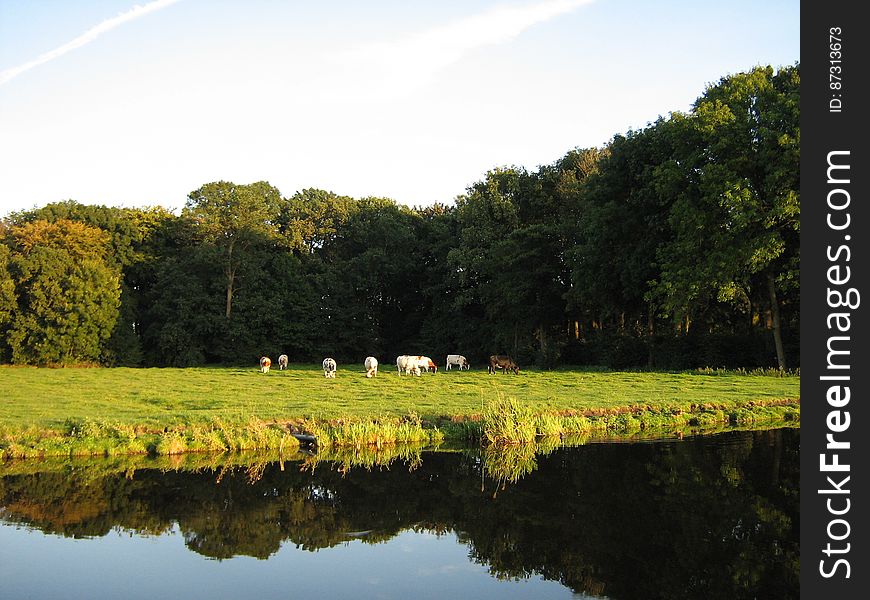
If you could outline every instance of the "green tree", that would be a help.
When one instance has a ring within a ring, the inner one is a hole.
[[[296,193],[291,197],[281,202],[279,214],[277,219],[280,232],[289,248],[304,254],[312,254],[323,248],[326,243],[334,240],[339,230],[358,209],[358,204],[354,199],[327,191],[309,188]]]
[[[162,250],[160,241],[169,222],[178,220],[173,214],[160,207],[140,208],[123,208],[81,204],[72,200],[52,203],[40,208],[10,215],[9,221],[14,224],[31,223],[38,220],[53,222],[63,219],[80,222],[93,227],[98,227],[110,235],[109,250],[106,256],[108,264],[122,271],[120,315],[110,338],[104,346],[101,362],[108,365],[120,364],[134,366],[141,364],[143,357],[141,338],[141,325],[144,296],[153,283],[153,266]]]
[[[109,236],[102,230],[79,223],[62,219],[55,222],[36,221],[11,228],[13,250],[10,267],[18,298],[18,307],[14,314],[8,336],[13,362],[21,364],[69,364],[98,361],[104,344],[111,334],[118,317],[120,278],[117,269],[111,267],[106,260]]]
[[[689,119],[682,120],[685,129],[684,145],[669,164],[670,180],[681,188],[671,209],[670,222],[675,232],[674,240],[659,251],[663,270],[658,292],[668,310],[675,311],[712,300],[744,304],[759,289],[764,290],[770,310],[778,367],[786,369],[780,309],[780,291],[797,288],[799,268],[799,98],[800,76],[799,65],[774,71],[771,67],[759,67],[749,72],[725,77],[696,101]]]
[[[525,359],[532,357],[542,366],[554,366],[566,341],[569,321],[565,297],[571,289],[571,268],[569,264],[569,250],[574,246],[576,233],[574,223],[578,210],[580,183],[595,170],[599,155],[597,150],[575,150],[553,165],[542,167],[532,174],[518,168],[500,169],[489,172],[484,180],[469,187],[468,193],[456,201],[461,242],[449,253],[450,261],[459,273],[462,292],[456,299],[458,306],[480,304],[491,327],[487,340],[490,353],[508,351]]]
[[[652,337],[655,332],[655,316],[659,309],[654,298],[649,297],[650,283],[661,275],[656,251],[671,237],[667,216],[672,197],[661,193],[657,175],[660,165],[672,158],[672,121],[661,119],[641,130],[615,136],[605,150],[599,153],[598,168],[591,172],[579,188],[576,243],[571,252],[572,288],[568,297],[571,304],[577,308],[580,318],[590,325],[585,336],[604,343],[607,349],[597,360],[615,366],[637,365],[643,359],[634,340],[645,340],[648,366],[654,363]]]
[[[382,356],[386,353],[414,353],[408,346],[416,344],[424,307],[419,294],[419,279],[426,266],[420,262],[415,233],[419,218],[411,209],[398,206],[393,200],[380,198],[363,198],[352,203],[333,233],[316,252],[318,274],[316,279],[320,298],[318,316],[321,346],[325,352],[360,361],[367,354]]]
[[[265,181],[246,185],[238,185],[231,182],[221,181],[207,184],[190,193],[182,215],[191,220],[205,242],[212,244],[219,249],[226,290],[225,318],[231,320],[233,297],[240,284],[238,278],[240,268],[246,262],[246,252],[252,245],[274,237],[277,232],[276,220],[279,208],[280,192]]]

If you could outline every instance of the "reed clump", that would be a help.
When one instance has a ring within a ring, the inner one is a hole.
[[[373,419],[342,419],[330,421],[315,419],[308,419],[303,424],[303,430],[315,437],[318,447],[343,446],[357,447],[372,446],[379,448],[386,445],[405,444],[421,444],[426,445],[437,444],[443,441],[444,433],[437,427],[424,425],[423,421],[417,413],[412,412],[404,417],[383,416]]]
[[[500,395],[497,399],[486,404],[483,409],[482,420],[483,441],[488,444],[519,444],[533,442],[537,434],[536,415],[528,405],[519,402],[513,398],[508,398]]]
[[[217,419],[204,423],[190,424],[169,429],[161,433],[153,446],[153,453],[157,455],[174,455],[189,452],[233,452],[276,449],[296,451],[300,444],[285,427],[252,417],[245,423],[232,423]]]

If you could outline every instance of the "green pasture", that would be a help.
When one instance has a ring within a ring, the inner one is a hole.
[[[264,375],[256,368],[73,368],[59,369],[0,367],[0,428],[60,428],[71,419],[93,420],[158,429],[172,426],[220,421],[239,423],[255,418],[262,421],[359,419],[416,414],[425,421],[481,415],[485,404],[501,397],[513,398],[537,411],[594,414],[631,410],[695,412],[701,410],[722,410],[799,401],[800,377],[728,372],[607,372],[576,370],[525,370],[519,375],[487,374],[486,370],[447,371],[419,376],[397,376],[395,366],[383,365],[377,378],[366,379],[362,365],[340,365],[336,379],[325,379],[319,365],[293,364],[284,372],[275,369]]]

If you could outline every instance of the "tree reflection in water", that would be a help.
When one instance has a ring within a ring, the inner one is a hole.
[[[503,452],[471,450],[421,453],[419,449],[382,450],[382,455],[323,455],[290,461],[266,460],[219,464],[214,457],[192,457],[190,467],[145,459],[55,463],[8,463],[0,467],[0,518],[6,522],[27,524],[43,531],[76,537],[102,536],[116,529],[154,536],[168,531],[177,524],[189,549],[217,560],[241,554],[266,559],[287,542],[312,552],[357,538],[368,544],[390,539],[403,530],[453,532],[469,547],[469,556],[499,578],[519,578],[538,573],[580,592],[619,598],[785,598],[798,596],[799,433],[798,429],[732,433],[677,442],[589,445],[571,448],[545,448],[536,455],[526,446]]]

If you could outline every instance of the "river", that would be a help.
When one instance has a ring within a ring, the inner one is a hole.
[[[356,598],[639,598],[797,598],[799,566],[799,429],[777,429],[765,431],[737,431],[674,440],[592,443],[571,447],[513,448],[503,452],[462,449],[443,451],[397,450],[371,454],[296,456],[290,459],[207,457],[21,461],[0,464],[0,598],[204,598]]]

